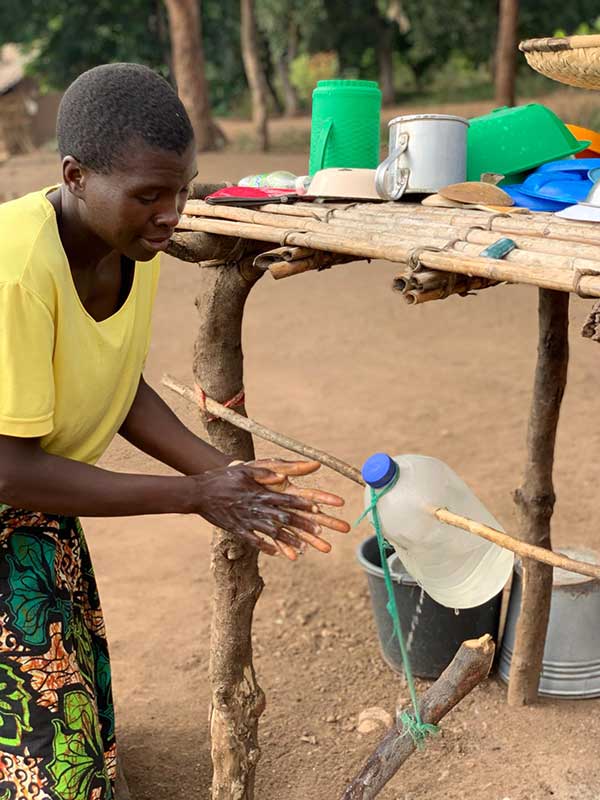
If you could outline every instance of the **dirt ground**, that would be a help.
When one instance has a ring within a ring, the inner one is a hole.
[[[536,346],[536,291],[502,286],[472,297],[408,308],[390,289],[394,265],[378,262],[348,265],[278,283],[264,277],[248,302],[244,335],[248,413],[271,426],[358,464],[374,450],[431,454],[445,460],[461,474],[508,529],[515,525],[511,493],[521,473]],[[200,519],[168,516],[85,521],[104,604],[111,643],[121,751],[135,800],[186,800],[208,796],[211,769],[207,736],[207,670],[210,615],[209,528]],[[397,695],[405,693],[401,680],[381,660],[364,576],[357,564],[354,551],[370,531],[366,524],[338,540],[331,555],[309,554],[296,565],[265,559],[261,563],[266,585],[255,619],[255,665],[269,703],[260,728],[261,755],[255,796],[261,800],[334,800],[376,742],[377,734],[361,736],[355,728],[359,711],[374,704],[393,711]],[[507,708],[504,685],[494,676],[445,719],[443,733],[412,759],[381,794],[382,800],[599,800],[599,701],[545,701],[521,710]],[[591,303],[572,299],[572,359],[557,444],[556,483],[558,502],[553,531],[555,544],[598,546],[595,456],[600,450],[598,374],[600,346],[580,337],[580,326]],[[200,430],[193,412],[159,386],[163,371],[189,382],[197,313],[193,301],[199,273],[194,266],[165,257],[155,315],[154,338],[146,376],[191,427]],[[304,173],[306,158],[225,153],[198,159],[202,179],[236,179],[249,172],[284,167]],[[56,155],[42,153],[10,161],[0,169],[0,188],[19,194],[58,180]],[[162,467],[117,440],[101,462],[106,468],[160,473]],[[354,521],[361,508],[361,491],[338,476],[323,471],[321,484],[347,497],[347,518]],[[258,442],[259,455],[275,452]]]

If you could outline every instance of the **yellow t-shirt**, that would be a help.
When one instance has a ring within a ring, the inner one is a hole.
[[[0,205],[0,434],[18,437],[41,437],[41,446],[49,453],[94,464],[108,446],[124,420],[134,399],[149,345],[152,308],[159,274],[159,258],[136,264],[131,290],[124,305],[108,319],[98,322],[86,311],[78,295],[59,235],[55,211],[46,196],[51,187]]]

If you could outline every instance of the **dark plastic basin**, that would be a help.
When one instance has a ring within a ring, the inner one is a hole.
[[[439,604],[430,598],[404,569],[400,574],[393,574],[395,594],[405,641],[410,647],[409,655],[413,673],[417,676],[427,678],[437,678],[450,662],[464,640],[478,638],[489,632],[497,642],[502,598],[502,593],[481,606],[456,612]],[[387,610],[387,595],[376,537],[372,536],[361,543],[357,551],[357,558],[367,576],[374,616],[383,657],[387,664],[396,672],[403,672],[399,645],[393,637],[392,622]]]

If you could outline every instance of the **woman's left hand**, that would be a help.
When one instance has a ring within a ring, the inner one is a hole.
[[[289,479],[293,477],[302,477],[314,473],[320,469],[321,465],[319,461],[289,461],[277,459],[259,459],[247,463],[248,466],[260,468],[274,473],[273,477],[255,477],[255,482],[268,486],[269,490],[303,498],[312,502],[317,510],[312,513],[299,511],[294,512],[312,520],[321,526],[342,533],[348,533],[352,527],[345,521],[322,512],[319,506],[343,507],[345,500],[338,495],[315,488],[303,488],[295,486]],[[283,555],[292,560],[297,559],[298,551],[289,545],[284,545],[280,542],[276,542]]]

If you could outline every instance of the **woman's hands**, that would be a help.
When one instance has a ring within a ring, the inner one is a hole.
[[[321,505],[340,507],[345,503],[341,497],[318,489],[300,488],[293,485],[289,479],[314,473],[320,468],[319,462],[307,461],[260,460],[243,464],[234,464],[193,476],[195,484],[193,510],[218,527],[230,531],[269,555],[281,554],[294,561],[308,544],[321,552],[329,552],[331,545],[320,536],[324,527],[344,533],[351,529],[345,521],[321,512]]]

